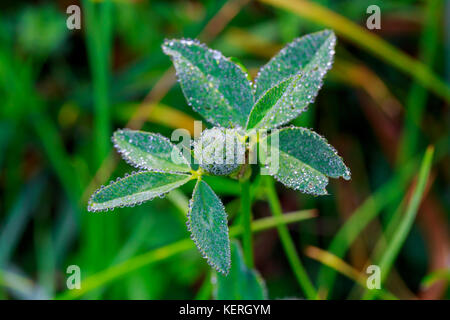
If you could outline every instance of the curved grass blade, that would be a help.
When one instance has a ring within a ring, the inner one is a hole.
[[[416,79],[422,85],[450,103],[450,87],[443,81],[424,64],[404,53],[393,46],[374,33],[349,20],[343,16],[313,1],[297,0],[259,0],[259,1],[273,6],[280,9],[288,10],[302,18],[331,28],[339,35],[352,42],[369,53],[380,58],[394,67]]]
[[[247,119],[254,102],[253,94],[248,76],[241,67],[222,55],[219,51],[212,50],[197,41],[191,40],[166,40],[162,47],[164,52],[172,58],[183,92],[189,104],[211,124],[226,127],[245,127]]]
[[[383,284],[387,278],[401,249],[404,244],[409,233],[414,223],[425,189],[431,170],[434,151],[434,146],[429,146],[426,151],[421,164],[417,182],[402,219],[398,225],[388,226],[386,234],[391,234],[392,238],[388,242],[387,246],[382,255],[376,263],[382,271],[381,274],[381,284]],[[371,299],[377,295],[377,293],[366,289],[363,299]]]
[[[191,233],[191,237],[199,250],[213,268],[225,275],[228,274],[230,267],[230,246],[226,211],[221,201],[207,183],[201,180],[198,180],[193,193],[189,206],[188,220],[187,224],[188,228]]]
[[[276,131],[261,141],[260,145],[263,150],[261,160],[265,164],[268,149],[278,151],[279,157],[279,169],[272,174],[277,180],[286,186],[305,193],[316,195],[323,195],[327,194],[326,187],[328,183],[328,177],[337,178],[342,177],[347,180],[350,179],[350,172],[337,152],[332,146],[327,143],[326,139],[314,132],[304,128],[289,127]],[[278,143],[272,143],[272,136],[277,133],[279,137]]]
[[[147,171],[143,171],[118,179],[106,186],[103,186],[94,193],[89,201],[88,210],[93,212],[112,209],[116,207],[132,206],[140,204],[144,201],[151,200],[156,197],[160,197],[172,190],[188,182],[192,177],[191,175],[174,173],[157,172]]]
[[[216,273],[212,275],[212,281],[214,288],[214,297],[218,300],[262,300],[267,299],[267,290],[264,281],[257,271],[253,269],[249,269],[246,265],[244,261],[242,250],[238,242],[235,239],[232,243],[231,254],[232,263],[230,271],[227,277]]]
[[[190,172],[191,169],[188,161],[183,155],[182,151],[167,138],[159,134],[127,129],[115,131],[112,139],[115,147],[124,159],[131,165],[141,169],[145,169],[157,171],[176,172]]]
[[[305,251],[306,255],[311,258],[333,269],[353,281],[364,289],[367,288],[367,275],[359,271],[352,266],[348,264],[340,258],[332,254],[325,250],[312,246],[308,246]],[[386,300],[398,300],[398,298],[388,291],[383,289],[379,289],[381,297]]]
[[[421,286],[427,288],[439,281],[444,281],[448,284],[450,284],[450,270],[448,269],[439,269],[437,270],[432,272],[426,275],[421,281]]]
[[[393,203],[396,199],[400,198],[414,173],[418,165],[417,159],[413,159],[406,163],[396,175],[390,180],[381,186],[356,209],[342,227],[338,231],[328,247],[327,251],[339,258],[343,258],[355,240],[367,226],[372,221],[387,207]],[[336,273],[334,269],[324,266],[319,270],[318,281],[318,285],[323,291],[327,290],[327,297],[331,297],[336,280]]]
[[[247,125],[247,129],[258,128],[273,128],[286,123],[295,118],[307,108],[308,104],[313,102],[321,87],[324,76],[331,67],[333,60],[336,38],[333,32],[328,29],[317,33],[310,34],[295,40],[286,46],[261,69],[255,82],[255,94],[257,101],[250,114]]]

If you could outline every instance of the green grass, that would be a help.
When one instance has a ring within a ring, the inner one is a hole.
[[[112,266],[100,272],[89,277],[82,282],[82,289],[75,291],[68,291],[59,296],[58,299],[71,299],[79,297],[89,292],[115,280],[126,274],[153,263],[162,261],[187,250],[195,248],[194,243],[189,239],[184,239],[174,243],[134,257],[123,262]],[[251,226],[252,232],[257,232],[280,226],[286,224],[314,217],[312,211],[303,211],[276,218],[266,218],[259,221],[254,221]],[[230,229],[230,237],[236,237],[243,233],[242,229],[235,227]]]
[[[423,194],[429,177],[433,159],[434,147],[429,147],[424,155],[418,176],[418,179],[416,185],[406,208],[403,216],[397,225],[391,224],[386,233],[392,236],[388,239],[388,244],[380,258],[373,262],[380,267],[381,273],[381,283],[383,284],[387,278],[410,231],[416,217],[419,206],[422,200]],[[375,297],[377,291],[366,291],[362,299],[369,299]]]
[[[281,8],[286,9],[304,18],[328,27],[333,29],[340,35],[351,41],[369,53],[377,56],[393,66],[411,76],[420,83],[448,102],[450,102],[450,89],[448,85],[438,77],[424,64],[414,59],[400,51],[379,37],[342,16],[312,1],[300,0],[260,0],[263,2]],[[439,1],[432,1],[438,3]]]
[[[110,87],[112,34],[112,14],[113,6],[112,1],[108,0],[101,3],[94,3],[89,0],[85,0],[83,4],[83,12],[86,18],[86,39],[93,85],[94,133],[94,138],[92,149],[95,155],[94,168],[100,167],[111,149],[110,137],[112,132],[111,117]],[[83,227],[86,232],[85,241],[86,255],[85,259],[89,266],[89,272],[98,271],[107,266],[114,256],[118,248],[120,231],[120,217],[116,215],[101,216],[90,214],[84,214]]]
[[[305,295],[309,299],[317,299],[317,293],[299,257],[293,241],[286,226],[284,225],[277,226],[280,239],[289,262],[297,280]],[[278,198],[276,194],[275,185],[272,177],[267,176],[266,179],[267,197],[271,210],[273,216],[277,218],[282,218],[282,209]]]
[[[292,124],[312,128],[330,140],[352,171],[351,182],[330,182],[328,197],[312,197],[287,189],[255,174],[259,171],[255,166],[248,182],[211,177],[204,178],[225,203],[232,237],[242,240],[246,263],[262,273],[271,298],[355,298],[382,299],[430,296],[434,299],[448,299],[448,271],[431,235],[443,240],[448,229],[449,211],[448,189],[449,123],[446,104],[450,101],[447,64],[450,39],[443,23],[448,21],[448,5],[441,0],[421,2],[387,0],[377,1],[382,10],[382,30],[376,32],[365,29],[366,9],[370,1],[322,1],[290,0],[177,2],[157,1],[82,1],[82,30],[65,29],[65,9],[52,3],[18,3],[0,13],[0,115],[0,299],[59,298],[118,299],[208,299],[212,298],[211,275],[207,265],[194,248],[185,227],[187,207],[193,184],[189,183],[165,197],[139,207],[118,209],[104,214],[91,214],[86,211],[88,197],[99,185],[132,170],[114,152],[110,138],[112,132],[129,124],[169,136],[174,128],[192,129],[192,120],[200,118],[188,107],[160,46],[164,38],[201,37],[209,46],[236,58],[247,66],[251,78],[280,48],[296,37],[328,27],[339,35],[335,63],[316,101]],[[368,263],[382,266],[382,292],[364,291],[364,283],[354,275],[362,275]],[[68,291],[65,285],[67,265],[78,264],[82,271],[82,291]],[[340,260],[344,269],[307,257],[311,246]],[[418,212],[433,221],[420,224],[420,232],[414,232]],[[410,293],[394,286],[395,281],[403,281]],[[426,145],[435,145],[435,152],[425,151]],[[432,187],[425,190],[426,181],[433,181]],[[449,249],[444,242],[438,248]]]

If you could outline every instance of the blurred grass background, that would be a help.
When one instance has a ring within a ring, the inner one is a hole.
[[[193,187],[191,183],[167,196],[136,207],[95,214],[86,212],[87,198],[97,187],[132,170],[112,149],[110,137],[115,128],[128,127],[170,135],[174,128],[193,130],[193,119],[200,119],[188,106],[175,79],[170,61],[159,48],[165,38],[196,37],[212,47],[240,60],[254,78],[258,69],[286,43],[304,34],[328,28],[335,30],[338,40],[335,62],[315,103],[293,123],[300,126],[310,127],[327,138],[337,149],[352,171],[352,181],[330,181],[329,196],[316,198],[276,186],[283,213],[315,208],[315,217],[305,220],[302,214],[290,219],[289,229],[297,250],[321,298],[347,299],[376,298],[365,292],[366,266],[377,262],[390,269],[383,277],[385,291],[379,298],[421,299],[446,299],[450,297],[448,289],[450,254],[449,232],[450,192],[449,140],[450,62],[450,1],[438,0],[415,1],[409,0],[268,0],[150,1],[146,0],[62,1],[2,1],[0,13],[0,213],[0,299],[100,298],[111,299],[154,299],[211,298],[210,268],[191,244],[185,225],[186,206]],[[273,221],[265,225],[254,237],[255,266],[266,280],[270,298],[304,297],[284,255]],[[239,209],[239,183],[230,180],[210,177],[211,185],[224,201],[232,223]],[[253,215],[256,220],[271,216],[266,197],[273,191],[258,179],[252,183]],[[83,282],[81,291],[66,291],[66,267],[73,264],[80,266]],[[74,3],[82,8],[82,30],[68,30],[66,8]],[[374,4],[381,8],[381,30],[366,30],[367,7]],[[419,177],[419,167],[428,145],[434,145],[434,158],[428,151]]]

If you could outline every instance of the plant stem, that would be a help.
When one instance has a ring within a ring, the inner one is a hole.
[[[302,264],[288,230],[285,225],[278,225],[277,228],[284,250],[299,284],[308,299],[317,299],[318,295]],[[283,216],[281,206],[278,197],[276,193],[273,179],[267,175],[266,180],[268,202],[272,212],[272,215],[276,218]]]
[[[252,220],[251,207],[250,188],[250,184],[249,179],[244,179],[240,181],[241,191],[241,223],[243,227],[243,241],[244,259],[246,263],[249,268],[253,268],[254,266],[253,254],[252,237],[251,224]]]

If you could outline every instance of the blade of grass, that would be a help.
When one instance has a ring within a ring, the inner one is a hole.
[[[334,269],[343,275],[352,280],[363,288],[367,288],[366,287],[367,276],[346,263],[346,262],[332,254],[317,247],[310,246],[305,249],[305,254],[311,258],[316,260],[329,267]],[[383,289],[380,294],[384,299],[393,300],[397,300],[397,298],[391,293]]]
[[[305,295],[309,299],[318,299],[317,293],[298,255],[293,241],[286,226],[284,225],[278,225],[277,228],[283,247],[289,262],[297,280]],[[273,217],[280,218],[283,216],[281,206],[277,195],[275,189],[274,181],[272,177],[266,176],[267,197]]]
[[[32,124],[41,142],[50,163],[60,180],[63,187],[75,208],[77,213],[77,218],[81,217],[80,207],[78,207],[79,199],[82,189],[82,184],[72,165],[67,153],[65,150],[60,134],[57,128],[50,118],[43,112],[36,112],[32,117]]]
[[[419,127],[422,122],[423,115],[427,99],[427,92],[421,83],[416,79],[412,84],[407,98],[406,107],[406,112],[404,120],[404,126],[397,157],[397,165],[400,165],[415,154],[420,132]],[[420,39],[419,49],[421,60],[425,64],[431,68],[435,59],[438,45],[438,38],[441,25],[441,21],[438,17],[443,7],[443,2],[439,0],[426,1],[425,19],[423,33]]]
[[[82,296],[87,293],[106,285],[131,272],[150,264],[162,261],[184,251],[195,248],[195,246],[191,239],[184,239],[137,256],[92,275],[82,281],[80,290],[68,290],[57,296],[57,299],[74,299]],[[278,218],[272,217],[256,220],[252,222],[252,232],[258,232],[270,229],[283,224],[296,222],[314,217],[316,212],[313,210],[306,210],[293,214],[284,215]],[[230,237],[236,237],[242,235],[242,229],[235,227],[230,227]]]
[[[437,270],[427,275],[422,279],[421,286],[424,287],[428,287],[432,285],[436,282],[443,279],[447,281],[447,283],[450,283],[450,270],[446,269],[441,269],[443,270]]]
[[[433,159],[434,147],[430,146],[427,149],[423,158],[419,173],[417,184],[409,201],[403,218],[390,240],[382,257],[375,263],[381,268],[381,277],[380,281],[382,285],[387,278],[387,277],[410,231],[415,219],[427,183],[431,168]],[[371,299],[377,296],[377,290],[367,291],[367,289],[363,297],[365,299]]]
[[[55,264],[54,248],[53,243],[50,232],[50,229],[42,225],[42,221],[35,223],[34,237],[37,267],[38,285],[44,290],[46,295],[53,298],[55,291],[55,276],[56,271]]]
[[[410,57],[394,47],[375,34],[366,30],[344,17],[314,2],[302,0],[259,0],[262,2],[278,8],[282,8],[293,12],[301,17],[331,28],[339,35],[344,37],[369,53],[375,55],[396,68],[412,77],[422,85],[430,90],[448,102],[450,102],[450,88],[424,64]]]
[[[106,0],[100,3],[94,3],[90,0],[85,0],[82,2],[86,25],[86,38],[89,62],[91,71],[93,84],[94,128],[94,144],[95,168],[100,167],[108,155],[110,148],[111,125],[110,120],[110,107],[109,86],[111,52],[110,54],[112,35],[111,25],[112,13],[112,1]],[[88,267],[88,271],[98,271],[112,261],[118,246],[119,234],[119,215],[85,215],[84,223],[87,234],[84,245],[86,257],[85,263]]]
[[[110,148],[110,138],[111,130],[110,126],[109,97],[110,56],[111,40],[111,18],[112,2],[109,0],[102,1],[102,3],[94,3],[90,0],[82,0],[83,10],[86,22],[86,36],[88,55],[93,81],[94,109],[94,134],[96,163],[99,165],[107,155]]]
[[[403,191],[414,174],[419,162],[419,158],[414,158],[401,167],[390,180],[380,187],[355,210],[351,216],[336,234],[330,244],[327,251],[342,259],[350,246],[356,238],[372,220],[378,216],[382,210],[392,203],[403,196]],[[322,288],[327,288],[329,296],[333,288],[336,275],[334,270],[323,265],[319,273],[319,289],[322,293]],[[436,143],[434,160],[436,163],[442,160],[448,153],[448,148],[450,141],[450,135],[446,135],[438,140]]]
[[[354,211],[350,217],[336,234],[330,244],[327,251],[335,255],[342,259],[353,242],[366,226],[390,203],[400,197],[404,189],[414,173],[417,161],[411,161],[402,167],[402,170],[365,200],[363,204]],[[319,273],[318,281],[320,290],[323,291],[323,288],[327,288],[328,295],[331,295],[336,275],[334,270],[323,265]]]
[[[32,297],[33,293],[35,289],[33,281],[28,278],[21,275],[17,273],[4,270],[0,270],[0,287],[4,287],[8,289],[12,290],[16,292],[24,297]]]
[[[195,119],[184,112],[176,109],[168,105],[160,103],[155,104],[147,103],[143,104],[133,103],[126,103],[115,108],[116,112],[115,117],[122,122],[131,117],[139,107],[141,116],[135,118],[139,120],[146,120],[150,122],[165,126],[169,128],[176,129],[183,128],[189,131],[193,136],[194,132],[194,123]]]
[[[393,117],[401,111],[402,107],[399,102],[390,91],[387,85],[370,69],[365,65],[359,62],[340,57],[338,52],[333,64],[333,68],[330,71],[330,77],[335,80],[354,87],[359,88],[365,91],[389,117]],[[270,41],[245,30],[233,27],[224,36],[227,41],[253,55],[268,59],[277,53],[283,47]],[[294,124],[299,126],[308,127],[313,121],[313,115],[314,108],[309,108],[306,112],[302,113],[302,116],[294,120]]]
[[[0,50],[0,79],[4,78],[8,80],[3,83],[11,103],[16,106],[17,112],[21,112],[20,109],[25,108],[34,129],[54,170],[73,205],[76,206],[82,189],[77,175],[64,148],[59,131],[46,112],[45,104],[37,92],[32,73],[33,64],[28,60],[26,64],[14,54],[11,47],[6,49],[2,47]],[[27,91],[27,95],[22,94]],[[21,125],[18,122],[16,126]]]
[[[45,187],[45,180],[39,177],[34,179],[24,186],[22,191],[18,196],[13,206],[5,218],[6,220],[0,229],[0,268],[5,267],[23,233],[24,230],[31,215],[32,211]]]

